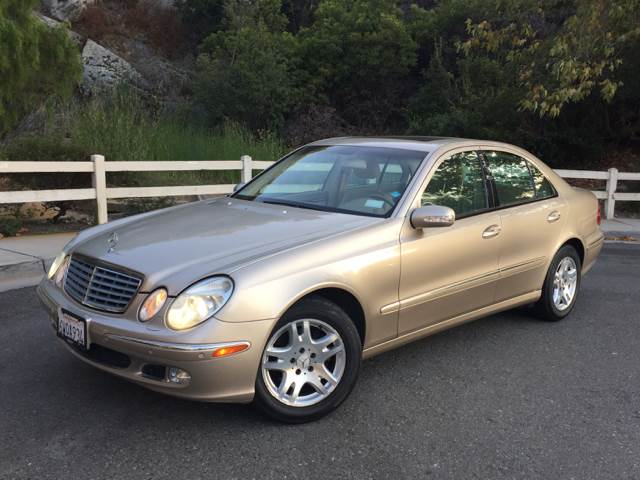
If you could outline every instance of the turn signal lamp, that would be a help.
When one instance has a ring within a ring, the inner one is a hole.
[[[167,299],[167,292],[164,288],[160,288],[151,293],[144,302],[140,308],[138,316],[140,321],[144,322],[149,320],[158,313],[165,303]]]
[[[217,358],[228,356],[237,353],[247,350],[249,348],[249,344],[245,342],[241,343],[229,345],[215,349],[212,353],[212,357]]]

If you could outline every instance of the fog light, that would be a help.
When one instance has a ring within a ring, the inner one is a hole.
[[[167,381],[171,383],[178,384],[183,384],[191,380],[191,375],[186,371],[179,368],[173,367],[169,367],[167,370]]]

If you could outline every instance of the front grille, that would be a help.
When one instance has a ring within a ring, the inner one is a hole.
[[[96,265],[89,259],[82,257],[72,256],[65,278],[64,288],[67,294],[80,303],[98,310],[116,313],[124,312],[136,294],[141,283],[141,279],[124,272]]]

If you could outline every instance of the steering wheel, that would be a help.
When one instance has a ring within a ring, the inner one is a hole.
[[[387,204],[391,208],[395,207],[395,203],[393,199],[390,194],[384,193],[373,193],[369,195],[368,195],[367,199],[377,199],[382,201]]]

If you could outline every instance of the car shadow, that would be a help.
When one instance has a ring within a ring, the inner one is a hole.
[[[68,355],[66,351],[59,351],[54,360],[46,364],[50,371],[44,378],[51,379],[49,403],[62,408],[68,405],[70,397],[79,405],[91,405],[91,411],[107,416],[123,414],[132,422],[161,418],[169,424],[201,426],[205,424],[218,427],[229,425],[245,428],[255,428],[278,424],[251,405],[197,402],[178,398],[155,392],[87,365]],[[369,404],[371,395],[379,400],[385,399],[388,388],[392,386],[395,396],[410,395],[413,387],[411,383],[398,382],[399,371],[404,375],[422,376],[422,384],[428,386],[441,375],[432,375],[442,366],[454,362],[464,367],[464,357],[475,345],[484,348],[489,344],[495,347],[500,338],[507,339],[516,331],[526,328],[538,328],[543,322],[531,318],[526,310],[518,309],[489,317],[439,333],[377,356],[363,363],[361,376],[351,397],[331,418],[335,419],[359,417],[359,421],[365,421],[369,413],[353,407],[363,404]],[[59,344],[59,350],[65,350]]]

